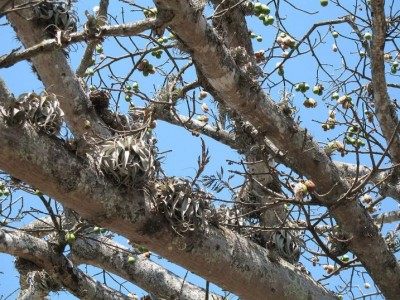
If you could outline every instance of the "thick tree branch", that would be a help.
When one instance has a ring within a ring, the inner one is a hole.
[[[39,189],[68,207],[79,213],[81,217],[94,224],[107,228],[143,245],[149,249],[207,279],[245,298],[258,299],[271,296],[281,299],[296,299],[307,295],[314,299],[332,299],[331,295],[306,275],[299,273],[290,265],[284,262],[280,263],[268,261],[268,251],[225,229],[211,229],[208,234],[201,233],[184,238],[176,235],[162,216],[157,217],[147,213],[151,210],[147,205],[141,192],[128,192],[120,187],[115,187],[100,177],[96,171],[74,155],[66,151],[60,142],[49,137],[36,134],[28,125],[22,128],[9,128],[0,117],[0,137],[2,144],[0,151],[0,167],[6,172]]]
[[[121,277],[135,284],[158,298],[175,299],[200,300],[205,299],[205,290],[185,281],[171,272],[153,262],[144,255],[136,255],[129,249],[103,236],[92,236],[92,238],[86,239],[78,239],[73,245],[71,254],[69,258],[76,264],[89,264],[104,269]],[[128,256],[132,256],[136,259],[133,265],[128,262]],[[212,299],[219,299],[218,295],[210,295]]]
[[[381,194],[389,196],[398,201],[400,201],[400,183],[398,180],[397,176],[392,176],[394,175],[384,171],[377,171],[371,178],[371,182],[377,185],[379,189]],[[371,169],[362,165],[357,168],[357,165],[343,162],[335,161],[335,164],[345,177],[349,177],[351,178],[367,176],[371,173]]]
[[[231,55],[213,29],[207,22],[204,16],[198,13],[194,8],[191,1],[175,0],[171,1],[157,0],[156,5],[159,11],[170,11],[175,17],[170,23],[171,28],[190,51],[194,62],[225,103],[235,110],[254,125],[261,135],[265,135],[280,149],[285,149],[285,155],[293,162],[292,169],[314,181],[320,194],[325,194],[325,202],[343,230],[351,236],[349,244],[351,251],[355,253],[386,297],[394,300],[400,292],[400,268],[394,256],[389,250],[380,233],[363,207],[356,201],[348,197],[335,204],[349,189],[349,185],[340,178],[340,174],[334,164],[305,131],[297,126],[294,120],[287,118],[278,108],[269,96],[264,93],[235,63]]]
[[[62,50],[61,49],[52,52],[40,54],[32,58],[33,64],[48,92],[56,94],[64,112],[67,124],[74,134],[81,135],[98,135],[104,137],[110,137],[110,133],[102,121],[91,107],[90,101],[79,81],[70,67]],[[28,20],[31,16],[32,8],[21,11],[7,14],[8,19],[16,31],[19,38],[26,48],[28,48],[41,43],[45,37],[45,30],[33,22]],[[90,121],[90,128],[84,125],[86,121]]]
[[[371,1],[372,19],[372,31],[373,33],[371,45],[371,69],[373,93],[375,104],[375,109],[377,118],[382,129],[382,132],[388,144],[391,143],[389,150],[393,163],[397,164],[400,163],[400,133],[392,130],[398,126],[399,121],[396,110],[396,108],[390,99],[387,89],[387,85],[385,73],[384,50],[386,38],[387,22],[384,9],[385,0],[376,0]]]
[[[11,232],[0,230],[0,252],[6,253],[21,257],[34,263],[45,270],[69,291],[80,299],[130,299],[130,298],[97,282],[72,265],[72,263],[61,254],[56,253],[47,242],[23,233],[17,231]]]
[[[58,291],[63,288],[45,271],[32,262],[24,259],[20,257],[16,257],[15,266],[20,275],[20,290],[17,300],[24,300],[48,299],[48,294],[53,291]]]

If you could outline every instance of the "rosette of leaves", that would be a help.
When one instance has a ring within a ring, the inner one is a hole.
[[[59,102],[55,95],[47,92],[43,92],[40,96],[34,93],[30,93],[23,96],[23,101],[25,108],[27,112],[29,122],[31,123],[40,130],[49,134],[56,135],[60,132],[64,114],[60,107]]]
[[[39,95],[35,93],[27,93],[20,95],[16,102],[14,102],[8,110],[8,118],[11,123],[21,125],[26,121],[32,124],[37,130],[53,135],[57,135],[60,131],[63,120],[63,112],[59,105],[58,100],[54,94],[44,92]]]
[[[210,199],[210,195],[193,186],[188,180],[174,177],[175,178],[167,178],[156,184],[156,202],[159,212],[163,214],[176,232],[182,234],[186,232],[191,232],[200,230],[207,231],[209,227],[209,223],[215,214],[215,210],[212,205]]]
[[[113,140],[106,142],[98,147],[98,156],[100,168],[103,172],[112,176],[117,183],[130,187],[134,187],[141,184],[154,176],[156,167],[154,156],[153,146],[147,142],[144,136],[140,135],[130,135],[132,136],[119,137]]]
[[[300,255],[300,248],[297,242],[298,238],[294,234],[294,233],[287,230],[276,230],[272,235],[269,243],[275,251],[277,251],[281,257],[291,263],[295,263],[299,261]]]
[[[75,12],[69,9],[66,2],[54,1],[43,1],[34,7],[34,17],[38,23],[46,27],[46,31],[51,35],[55,35],[57,30],[62,30],[72,32],[77,32],[77,23],[78,19]]]

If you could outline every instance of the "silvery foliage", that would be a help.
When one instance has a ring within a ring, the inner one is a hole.
[[[273,245],[275,250],[279,253],[280,256],[291,263],[298,262],[300,257],[300,248],[297,242],[301,239],[291,231],[285,230],[281,229],[283,230],[278,230],[273,233],[271,237],[271,241]]]
[[[215,214],[215,210],[211,203],[210,199],[211,195],[192,186],[192,184],[186,179],[174,177],[175,178],[165,178],[156,184],[156,202],[159,212],[163,213],[172,226],[175,231],[181,234],[186,232],[190,232],[198,230],[208,231],[209,227],[209,222]]]
[[[76,14],[74,11],[70,10],[66,2],[57,1],[43,1],[34,7],[34,15],[36,19],[44,22],[47,26],[51,26],[55,28],[46,28],[54,32],[57,30],[65,30],[71,32],[76,32],[78,19]]]
[[[222,225],[226,225],[230,227],[233,226],[241,228],[245,225],[245,221],[244,217],[242,217],[243,214],[240,209],[234,206],[235,207],[229,207],[225,205],[220,205],[216,210],[217,215],[218,223]]]
[[[11,103],[7,109],[2,109],[1,111],[11,124],[16,125],[22,125],[26,120],[38,130],[53,135],[59,134],[63,120],[64,113],[60,107],[58,100],[54,94],[44,92],[39,95],[35,93],[25,93],[20,95],[16,101]]]
[[[129,187],[133,187],[141,185],[147,180],[154,177],[156,171],[154,155],[154,147],[147,135],[137,134],[125,136],[117,136],[115,139],[107,141],[97,146],[97,154],[98,164],[103,172],[112,176],[117,183]]]

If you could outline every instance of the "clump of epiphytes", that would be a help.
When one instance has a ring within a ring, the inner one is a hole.
[[[138,70],[142,72],[144,76],[148,76],[149,74],[153,74],[155,73],[155,69],[153,65],[146,59],[142,59],[144,60],[141,60],[137,67]]]

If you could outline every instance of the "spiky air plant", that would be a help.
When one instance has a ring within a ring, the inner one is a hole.
[[[205,192],[200,190],[196,187],[193,187],[188,180],[175,177],[173,178],[166,178],[156,184],[156,202],[159,212],[163,214],[169,222],[174,230],[180,234],[200,230],[207,231],[209,228],[209,220],[215,215],[215,210],[211,204],[210,195]]]
[[[100,167],[103,172],[112,176],[116,183],[131,187],[139,186],[148,180],[154,177],[156,170],[156,165],[154,157],[154,147],[151,141],[148,141],[148,137],[140,134],[133,134],[135,135],[123,136],[118,136],[114,139],[97,146],[98,158]]]
[[[46,27],[47,33],[54,36],[57,30],[61,30],[71,32],[77,32],[77,26],[78,18],[75,12],[72,10],[70,8],[66,2],[54,1],[43,1],[34,7],[34,19],[36,19],[38,23]]]
[[[51,135],[58,135],[60,131],[63,120],[64,113],[60,107],[59,102],[55,95],[55,94],[44,92],[40,94],[32,93],[27,93],[21,94],[18,98],[3,114],[5,114],[10,124],[17,125],[21,125],[26,121],[33,125],[38,131],[41,131]]]
[[[278,252],[280,256],[286,260],[291,263],[295,263],[299,261],[300,255],[300,248],[298,244],[299,239],[292,231],[284,230],[276,230],[272,235],[269,244],[274,250]]]

